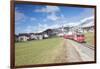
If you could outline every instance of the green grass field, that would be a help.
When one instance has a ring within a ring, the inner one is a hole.
[[[59,58],[64,58],[62,57],[66,54],[64,54],[62,45],[63,43],[63,39],[61,38],[55,37],[57,38],[52,38],[40,40],[36,40],[23,42],[16,42],[15,45],[15,65],[17,66],[24,65],[28,65],[43,64],[58,63],[61,61],[61,62],[63,61],[56,58],[60,56],[62,56]],[[93,45],[94,45],[94,33],[85,33],[85,36],[86,40],[85,38],[86,43]]]
[[[40,64],[55,63],[55,61],[54,61],[58,54],[59,54],[59,50],[61,49],[61,45],[62,39],[60,38],[49,38],[51,39],[37,40],[23,42],[19,42],[15,43],[15,65],[18,66],[23,65]]]
[[[89,33],[85,33],[85,36],[86,40],[85,40],[88,44],[93,45],[94,45],[94,33],[92,32],[87,32]]]

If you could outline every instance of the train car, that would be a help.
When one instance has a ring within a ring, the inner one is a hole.
[[[73,39],[76,41],[81,43],[85,41],[85,37],[84,34],[78,34],[74,35]]]
[[[80,33],[76,34],[74,34],[66,35],[62,36],[66,39],[69,39],[74,40],[81,43],[85,41],[85,37],[84,34]]]
[[[64,38],[67,39],[73,39],[73,35],[64,35]]]
[[[73,39],[73,33],[71,32],[67,32],[69,33],[65,33],[64,36],[65,39]]]

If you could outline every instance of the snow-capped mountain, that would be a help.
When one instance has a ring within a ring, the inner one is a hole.
[[[89,27],[94,26],[94,17],[89,17],[91,18],[87,18],[82,20],[80,25],[78,26],[83,27]]]

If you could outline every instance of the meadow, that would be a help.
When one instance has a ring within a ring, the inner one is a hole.
[[[94,42],[94,32],[87,32],[89,33],[85,33],[85,39],[86,43],[91,45],[95,45]]]
[[[40,64],[44,64],[55,63],[55,60],[58,55],[59,55],[59,51],[61,48],[61,46],[62,38],[59,38],[55,37],[57,38],[52,38],[40,40],[27,41],[23,42],[19,42],[15,43],[15,64],[16,66],[25,65],[31,65]]]

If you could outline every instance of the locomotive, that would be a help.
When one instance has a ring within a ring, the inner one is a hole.
[[[84,34],[80,33],[75,33],[73,34],[64,34],[64,36],[63,36],[65,39],[69,39],[74,40],[81,43],[84,42],[85,42],[85,38]]]

